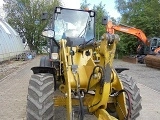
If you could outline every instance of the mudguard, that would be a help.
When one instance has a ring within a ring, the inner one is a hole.
[[[50,73],[54,75],[58,74],[57,73],[56,69],[55,68],[47,67],[32,67],[31,70],[32,70],[34,74],[43,73]]]

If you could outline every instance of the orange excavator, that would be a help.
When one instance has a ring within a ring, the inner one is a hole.
[[[124,25],[119,24],[121,25],[113,25],[112,21],[108,21],[108,24],[106,26],[106,31],[111,34],[114,34],[115,29],[116,31],[120,31],[126,33],[131,34],[138,37],[145,45],[149,45],[149,42],[145,34],[139,29],[132,27]]]
[[[160,68],[160,38],[155,37],[149,40],[147,38],[143,31],[139,29],[132,27],[120,24],[119,25],[115,25],[109,20],[107,25],[106,26],[106,31],[111,34],[114,34],[115,30],[118,31],[130,34],[135,36],[138,37],[139,40],[142,41],[142,44],[139,45],[137,49],[137,52],[138,56],[137,54],[138,62],[141,63],[146,63],[146,66],[156,68]]]

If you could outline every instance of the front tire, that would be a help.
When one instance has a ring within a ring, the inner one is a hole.
[[[36,74],[33,74],[29,82],[28,92],[27,101],[27,120],[53,120],[54,118],[54,111],[53,102],[54,84],[54,78],[52,74],[46,73],[40,73]]]
[[[42,58],[41,56],[40,63],[40,67],[51,67],[51,63],[49,59],[49,56],[43,56]]]
[[[141,108],[142,110],[141,101],[140,91],[136,84],[136,81],[133,80],[132,77],[126,76],[128,75],[119,74],[119,77],[122,82],[124,89],[125,90],[129,93],[130,97],[131,108],[130,113],[131,111],[130,115],[130,119],[133,120],[134,120],[139,116],[140,112]],[[126,94],[126,102],[128,108],[129,105],[129,100]]]

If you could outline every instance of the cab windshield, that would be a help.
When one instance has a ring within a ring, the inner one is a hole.
[[[63,8],[59,13],[55,13],[54,20],[54,26],[53,26],[55,34],[55,40],[65,39],[66,37],[79,38],[77,37],[84,38],[86,42],[94,38],[94,16],[90,14],[94,14],[93,13],[93,10],[92,12],[78,10],[68,9]]]

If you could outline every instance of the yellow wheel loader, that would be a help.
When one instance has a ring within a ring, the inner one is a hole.
[[[85,119],[85,114],[92,114],[96,116],[98,120],[133,120],[137,118],[141,109],[141,98],[140,93],[135,81],[130,77],[121,73],[123,71],[129,69],[125,68],[114,68],[113,63],[116,47],[116,45],[120,39],[118,35],[114,34],[104,33],[99,41],[95,40],[95,19],[96,13],[91,10],[78,10],[59,7],[56,7],[52,19],[51,24],[44,30],[42,34],[47,37],[50,41],[50,52],[49,56],[42,57],[40,61],[40,66],[34,67],[32,68],[33,74],[29,82],[27,101],[27,120],[51,120],[56,119],[56,113],[55,108],[60,107],[64,107],[66,114],[61,115],[63,120],[73,120],[77,119],[82,120]],[[107,24],[107,20],[103,18],[103,24]],[[77,118],[75,116],[75,109],[77,114]],[[55,94],[58,90],[59,94]]]

